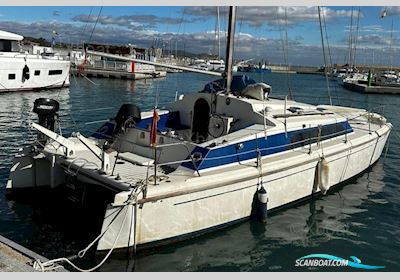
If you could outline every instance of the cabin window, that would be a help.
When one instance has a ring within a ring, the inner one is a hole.
[[[311,143],[315,143],[318,141],[319,131],[318,126],[313,128],[307,128],[299,131],[295,131],[291,133],[290,144],[291,144],[290,148],[296,148],[307,145]],[[348,129],[344,123],[339,123],[335,124],[326,125],[321,127],[320,141],[336,137],[347,133],[351,131],[345,131]]]
[[[331,124],[333,125],[322,126],[321,131],[321,137],[322,139],[326,139],[338,136],[344,134],[346,129],[343,125],[344,124]]]
[[[16,76],[16,74],[9,74],[8,77],[9,80],[15,80]]]
[[[39,76],[40,74],[40,70],[35,70],[34,74],[35,76]]]
[[[49,75],[61,75],[62,74],[62,70],[49,70]]]
[[[12,50],[12,42],[7,40],[0,40],[0,51],[5,52],[11,52]]]

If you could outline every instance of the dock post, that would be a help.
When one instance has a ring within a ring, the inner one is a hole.
[[[368,82],[368,87],[372,86],[371,85],[372,75],[371,74],[371,70],[369,70],[368,75],[368,80],[367,78]]]

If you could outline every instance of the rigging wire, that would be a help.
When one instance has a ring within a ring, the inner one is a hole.
[[[353,27],[353,10],[354,8],[352,6],[351,13],[351,17],[349,33],[348,51],[347,63],[350,67],[351,69],[352,57],[352,45]]]
[[[287,30],[288,26],[287,7],[285,7],[285,22],[284,35],[282,28],[280,33],[281,37],[282,49],[283,53],[284,63],[286,67],[286,77],[288,88],[288,98],[292,100],[293,98],[292,94],[290,77],[289,72],[288,52],[288,35]]]
[[[390,69],[392,72],[393,68],[393,59],[392,50],[393,34],[393,20],[392,18],[391,27],[390,42],[390,48],[389,46],[390,56]]]
[[[329,69],[331,74],[333,69],[333,65],[331,53],[329,41],[328,31],[327,30],[327,26],[325,18],[324,8],[322,6],[321,8],[322,12],[322,16],[325,33],[325,36],[327,44],[329,59],[330,65]],[[334,86],[333,88],[337,98],[337,100],[340,100],[339,97],[337,89],[337,86]],[[330,74],[329,76],[331,76]]]
[[[287,7],[285,7],[285,34],[286,52],[286,59],[287,79],[288,87],[289,99],[293,99],[291,87],[291,82],[289,72],[289,68],[288,51],[288,44],[289,46],[288,39],[288,31],[287,33],[288,27],[288,22],[287,11]]]
[[[87,21],[84,27],[82,34],[85,34],[86,30],[87,27],[90,20],[91,14],[92,16],[93,7],[91,7],[90,12],[88,16]]]
[[[353,61],[353,65],[355,68],[356,62],[356,56],[357,46],[359,30],[360,11],[360,6],[358,9],[357,22],[355,34],[354,45]]]
[[[92,38],[92,37],[96,27],[102,11],[103,7],[101,7],[98,14],[97,18],[91,33],[89,40],[90,43]]]
[[[323,54],[324,62],[324,69],[327,86],[327,90],[329,98],[330,105],[332,105],[332,100],[330,92],[329,81],[327,73],[327,69],[326,64],[327,66],[326,59],[325,49],[323,31],[322,27],[321,12],[321,8],[322,7],[318,6],[318,10],[319,20],[320,30],[322,45]]]
[[[328,37],[329,39],[327,28],[325,17],[325,13],[323,11],[322,15],[323,21],[325,32],[326,39],[327,43],[329,59],[330,63],[330,67],[332,68],[333,66],[331,53],[329,41]]]
[[[216,52],[217,48],[218,40],[219,33],[217,36],[218,28],[218,23],[219,25],[218,18],[219,14],[218,7],[216,7],[217,9],[216,14],[217,20],[215,21],[214,30],[215,40],[213,40],[213,44],[211,53],[214,55],[217,51]]]
[[[237,36],[237,40],[235,41],[236,47],[237,50],[239,45],[240,39],[240,35],[242,27],[242,26],[244,15],[242,12],[239,20],[239,31]],[[238,13],[237,16],[239,15]]]

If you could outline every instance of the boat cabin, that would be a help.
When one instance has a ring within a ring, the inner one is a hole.
[[[19,52],[20,49],[19,42],[23,40],[23,36],[22,36],[12,33],[0,30],[0,52]]]
[[[218,80],[206,86],[205,89],[199,93],[182,96],[175,102],[158,112],[159,118],[157,125],[157,149],[160,153],[157,162],[163,164],[169,162],[180,162],[171,166],[176,168],[180,165],[193,170],[206,169],[213,167],[221,166],[221,160],[226,164],[237,161],[237,153],[241,154],[241,160],[255,158],[256,148],[260,147],[261,155],[267,155],[312,144],[318,141],[336,137],[353,131],[346,119],[335,114],[326,109],[292,101],[288,101],[270,98],[271,89],[268,85],[256,83],[244,76],[235,76],[232,93],[227,95],[222,92],[211,93],[213,89],[218,89]],[[101,127],[93,136],[98,139],[111,139],[117,134],[115,142],[110,141],[113,148],[123,153],[132,152],[145,158],[154,158],[154,149],[150,144],[150,138],[153,115],[152,111],[140,114],[140,120],[134,123],[124,124],[125,128],[120,130],[121,125],[116,122],[117,117]],[[190,160],[192,156],[196,157],[197,167]],[[210,160],[216,157],[220,160]],[[211,84],[216,87],[210,88]]]

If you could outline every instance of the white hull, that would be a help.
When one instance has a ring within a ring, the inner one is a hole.
[[[186,194],[161,197],[153,201],[149,196],[141,209],[132,205],[126,206],[115,219],[116,214],[121,207],[109,205],[105,217],[103,227],[104,231],[113,219],[111,226],[99,243],[98,250],[104,250],[112,248],[125,216],[125,222],[115,248],[123,248],[128,246],[143,245],[154,242],[164,241],[198,233],[204,230],[209,230],[250,216],[255,194],[258,188],[258,174],[253,166],[243,170],[224,173],[223,177],[217,174],[206,178],[199,177],[188,182],[194,190],[197,186],[207,189],[205,190]],[[263,183],[268,192],[268,211],[273,210],[308,197],[321,191],[315,184],[316,169],[321,151],[315,151],[310,156],[305,148],[298,150],[297,160],[291,159],[288,165],[288,161],[274,162],[273,167],[268,163],[273,160],[263,159],[264,165]],[[324,149],[324,153],[329,165],[330,188],[342,182],[363,172],[379,159],[389,135],[389,129],[386,125],[379,133],[383,133],[380,138],[376,134],[330,148]],[[137,212],[135,217],[135,208]],[[132,222],[136,219],[136,223]],[[136,231],[136,239],[134,235]]]
[[[15,53],[10,58],[10,53],[4,53],[0,57],[0,92],[31,90],[42,89],[66,87],[70,85],[69,75],[70,63],[69,61],[54,59],[45,59],[40,56]],[[23,70],[26,65],[29,69],[29,79],[23,79]]]
[[[209,171],[199,177],[195,176],[173,183],[167,188],[150,188],[146,197],[138,196],[137,203],[124,205],[131,191],[123,191],[117,194],[113,203],[108,205],[104,218],[102,230],[106,232],[99,241],[97,249],[102,250],[132,246],[151,246],[156,244],[194,235],[217,228],[248,217],[252,214],[254,200],[260,178],[259,170],[255,166],[255,160],[251,159]],[[315,143],[310,147],[306,146],[292,150],[262,157],[262,182],[268,193],[268,212],[322,192],[317,183],[316,169],[323,154],[328,163],[329,188],[361,173],[377,161],[381,155],[390,132],[391,124],[371,124],[371,134],[365,131],[365,127],[355,128],[356,132],[321,142],[321,146]],[[109,176],[100,174],[81,161],[61,159],[51,169],[51,156],[33,157],[26,148],[14,160],[15,166],[11,169],[7,187],[8,191],[30,187],[50,186],[55,187],[65,184],[68,175],[66,169],[77,174],[78,181],[94,184],[98,184],[102,187],[118,186],[119,182]],[[86,165],[88,169],[81,167]]]

